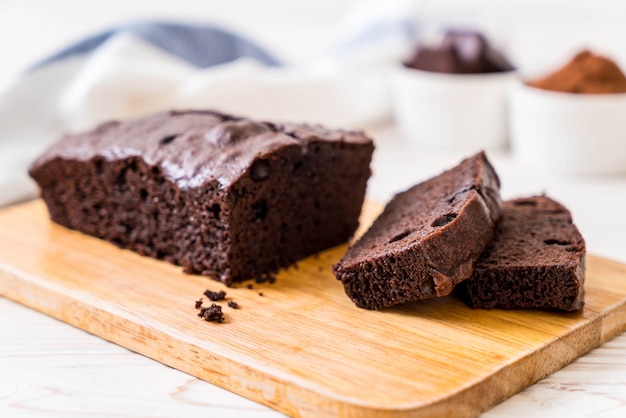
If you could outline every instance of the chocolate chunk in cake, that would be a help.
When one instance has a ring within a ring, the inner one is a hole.
[[[460,293],[473,308],[552,308],[570,311],[582,309],[584,303],[585,241],[574,224],[570,213],[564,206],[545,196],[539,196],[504,202],[501,220],[497,226],[493,242],[484,253],[478,263],[473,276],[459,287]]]
[[[335,275],[343,283],[346,293],[357,306],[370,309],[379,309],[406,302],[448,295],[457,284],[471,276],[480,254],[492,240],[494,227],[500,213],[499,179],[483,152],[461,162],[458,166],[395,196],[365,234],[349,249],[344,257],[333,268]]]
[[[245,279],[264,277],[306,256],[347,241],[356,229],[370,171],[373,142],[362,133],[327,129],[317,126],[261,122],[211,111],[192,110],[164,112],[125,122],[108,122],[88,132],[65,136],[31,165],[30,173],[39,185],[53,221],[65,226],[109,241],[121,247],[183,266],[185,272],[213,276],[228,285]]]

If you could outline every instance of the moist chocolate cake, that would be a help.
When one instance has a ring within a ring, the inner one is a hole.
[[[333,268],[336,277],[343,283],[346,293],[357,306],[369,309],[379,309],[406,302],[448,295],[457,284],[470,276],[481,253],[492,239],[494,227],[500,213],[499,179],[483,152],[461,162],[458,166],[395,196],[365,234],[348,250],[346,254]]]
[[[373,142],[362,133],[327,129],[317,126],[260,122],[211,111],[192,110],[163,112],[126,122],[113,121],[103,124],[88,132],[65,136],[32,164],[30,174],[39,185],[53,221],[146,255],[183,265],[185,272],[214,276],[228,285],[235,281],[265,276],[304,257],[348,240],[356,229],[370,171]]]
[[[513,67],[503,55],[492,47],[482,33],[471,30],[448,30],[439,44],[432,46],[420,45],[411,60],[405,64],[407,67],[425,71],[453,74],[481,74],[512,71]]]
[[[479,260],[473,276],[459,287],[460,294],[475,308],[552,308],[570,311],[581,309],[584,303],[585,242],[573,222],[570,212],[560,204],[545,196],[540,196],[504,202],[501,220],[496,229],[494,240]]]

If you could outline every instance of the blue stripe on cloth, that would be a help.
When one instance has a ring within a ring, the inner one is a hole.
[[[191,25],[166,22],[132,22],[100,33],[78,42],[60,51],[32,66],[29,71],[35,70],[57,61],[70,57],[90,53],[113,36],[123,33],[133,35],[169,53],[178,57],[199,68],[205,68],[224,63],[243,57],[253,58],[268,66],[275,66],[282,65],[279,61],[254,43],[238,35],[216,27]]]

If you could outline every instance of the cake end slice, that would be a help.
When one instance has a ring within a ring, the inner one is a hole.
[[[530,308],[546,308],[573,311],[581,309],[584,305],[585,247],[584,239],[572,221],[571,213],[561,204],[545,196],[534,196],[504,202],[501,220],[497,227],[493,242],[487,249],[479,261],[473,276],[459,287],[459,293],[473,308],[500,308],[507,309]]]

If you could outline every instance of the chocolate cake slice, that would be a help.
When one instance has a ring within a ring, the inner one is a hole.
[[[39,185],[53,221],[65,226],[109,241],[123,248],[182,265],[185,272],[214,276],[228,285],[241,280],[264,277],[304,257],[348,240],[356,229],[370,171],[373,142],[362,133],[327,129],[317,126],[261,122],[211,111],[193,110],[158,113],[131,121],[106,123],[88,132],[65,136],[31,165],[30,174]]]
[[[569,311],[580,310],[584,306],[585,241],[574,224],[570,213],[564,206],[545,196],[538,196],[504,202],[501,220],[496,229],[494,240],[482,256],[472,277],[460,286],[459,291],[473,308],[551,308]]]
[[[461,162],[458,166],[395,196],[365,234],[348,250],[346,254],[334,267],[335,276],[342,282],[348,296],[359,307],[370,309],[379,309],[406,302],[448,295],[457,284],[471,276],[479,256],[492,239],[494,227],[500,213],[499,179],[483,152]]]

